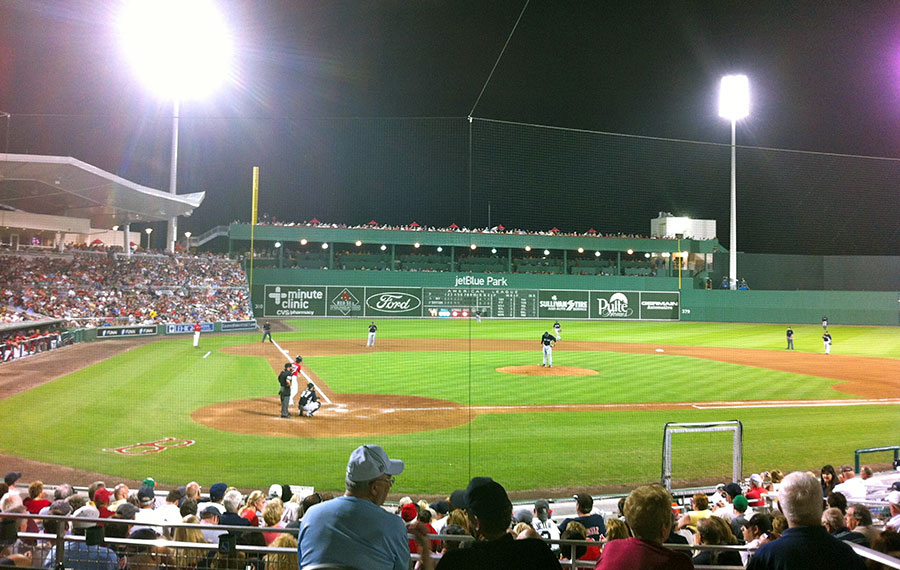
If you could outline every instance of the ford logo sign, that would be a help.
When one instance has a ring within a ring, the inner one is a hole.
[[[366,305],[370,308],[381,312],[392,313],[402,313],[414,310],[420,306],[421,302],[419,298],[410,294],[402,292],[383,292],[369,296],[366,300]]]

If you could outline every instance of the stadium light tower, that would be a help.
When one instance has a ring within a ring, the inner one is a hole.
[[[224,18],[211,0],[125,0],[119,19],[119,29],[125,50],[139,74],[152,89],[173,101],[173,113],[169,192],[176,195],[178,139],[180,104],[182,100],[202,97],[210,93],[228,74],[231,57],[231,42]],[[177,237],[177,216],[168,221],[166,243],[166,249],[173,253]]]
[[[736,121],[749,116],[749,81],[745,75],[730,75],[722,77],[719,98],[719,116],[731,120],[731,185],[729,263],[729,271],[730,289],[736,289],[737,281],[737,252],[736,193]]]

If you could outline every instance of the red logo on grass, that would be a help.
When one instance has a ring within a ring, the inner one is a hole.
[[[110,449],[104,448],[104,451],[116,452],[125,455],[140,455],[161,452],[168,448],[181,447],[185,447],[195,444],[194,440],[179,438],[168,437],[152,442],[131,444],[126,446]]]

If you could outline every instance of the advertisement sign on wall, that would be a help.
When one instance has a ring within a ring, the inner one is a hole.
[[[327,287],[328,296],[327,311],[328,316],[364,316],[365,287]]]
[[[326,316],[326,286],[266,285],[264,289],[264,315],[275,317],[304,316]]]
[[[366,287],[365,310],[366,316],[422,316],[422,288],[388,288]]]
[[[639,292],[609,291],[591,291],[590,318],[599,319],[617,319],[635,320],[640,318],[639,311]]]
[[[539,290],[539,318],[566,319],[573,318],[584,319],[589,318],[589,291],[561,290]]]

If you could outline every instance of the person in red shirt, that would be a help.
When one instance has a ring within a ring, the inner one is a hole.
[[[660,484],[641,486],[632,491],[626,500],[624,508],[626,518],[635,537],[610,541],[605,546],[595,570],[629,569],[634,570],[650,570],[654,569],[681,570],[694,569],[693,563],[687,554],[669,549],[663,546],[664,540],[668,537],[674,521],[671,513],[672,497]]]
[[[763,494],[767,494],[768,492],[762,484],[763,480],[759,474],[753,473],[750,478],[750,487],[745,494],[750,507],[760,507],[765,506],[765,501],[762,497]]]
[[[41,481],[34,481],[29,485],[28,494],[28,498],[24,499],[23,504],[28,512],[32,514],[39,514],[42,509],[49,506],[52,502],[47,497]]]
[[[195,323],[193,327],[194,334],[193,337],[193,347],[198,349],[199,345],[200,333],[202,329],[200,323]]]

